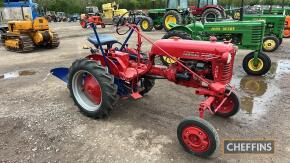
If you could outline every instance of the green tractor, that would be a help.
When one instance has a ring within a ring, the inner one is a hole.
[[[286,16],[282,15],[278,15],[262,14],[255,14],[251,15],[245,14],[243,16],[243,20],[248,21],[252,21],[263,20],[266,22],[265,33],[263,40],[263,45],[262,47],[264,52],[272,52],[278,49],[278,47],[282,44],[283,38],[283,34],[285,26],[285,22]]]
[[[269,9],[265,9],[263,10],[263,14],[267,14],[282,15],[290,15],[290,8],[286,8],[282,7],[283,8],[272,8],[271,10]]]
[[[225,18],[225,12],[223,7],[218,5],[217,4],[217,0],[198,0],[196,5],[194,6],[189,6],[188,4],[188,0],[167,0],[167,8],[165,9],[154,9],[148,10],[148,16],[143,18],[140,23],[140,26],[143,31],[150,31],[154,28],[157,30],[165,29],[167,32],[170,28],[169,23],[183,24],[187,24],[191,23],[192,17],[193,16],[200,20],[204,23],[206,22],[210,22]]]
[[[179,38],[183,39],[204,40],[210,40],[211,36],[215,36],[217,39],[217,41],[223,41],[227,43],[231,42],[236,45],[241,49],[248,49],[253,51],[244,57],[243,62],[243,68],[247,74],[259,76],[263,75],[267,73],[271,67],[271,60],[266,54],[262,52],[262,43],[265,31],[265,21],[224,21],[220,22],[210,22],[204,24],[197,22],[184,26],[171,23],[171,30],[162,38],[165,39]],[[175,61],[174,59],[166,57],[160,57],[161,61],[166,65],[174,63]]]

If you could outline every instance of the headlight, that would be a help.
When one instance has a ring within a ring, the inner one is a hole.
[[[226,54],[225,52],[222,56],[222,60],[225,62],[227,63],[225,64],[229,64],[230,63],[232,59],[232,55],[231,54],[226,52]]]
[[[232,59],[232,55],[229,53],[228,55],[227,64],[230,64]]]

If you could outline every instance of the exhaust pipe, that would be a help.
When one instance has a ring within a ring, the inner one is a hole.
[[[242,0],[240,11],[240,21],[243,21],[244,9],[244,0]]]

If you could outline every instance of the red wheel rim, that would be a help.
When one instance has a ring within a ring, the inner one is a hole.
[[[233,110],[234,106],[234,103],[233,99],[229,96],[228,98],[220,108],[217,112],[222,113],[224,114],[229,113]],[[217,100],[213,103],[214,109],[219,106],[221,102],[220,100]]]
[[[98,82],[93,76],[90,75],[86,77],[84,81],[84,92],[87,97],[94,103],[98,105],[99,104],[101,103],[102,99],[102,93],[101,88]]]
[[[188,148],[189,149],[193,152],[197,152],[199,153],[204,152],[208,150],[210,145],[210,140],[208,134],[203,130],[195,126],[187,126],[189,127],[185,127],[182,132],[182,139],[184,143]]]

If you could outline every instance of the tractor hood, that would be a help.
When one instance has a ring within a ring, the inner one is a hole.
[[[194,41],[190,40],[174,39],[163,39],[155,42],[151,49],[150,55],[156,55],[167,56],[165,52],[166,52],[173,56],[174,57],[187,59],[191,59],[196,58],[197,55],[204,54],[213,54],[216,56],[221,56],[225,53],[228,52],[235,56],[237,49],[233,44],[229,43],[217,42],[213,39],[210,39],[213,41]],[[160,50],[163,49],[164,51]]]

